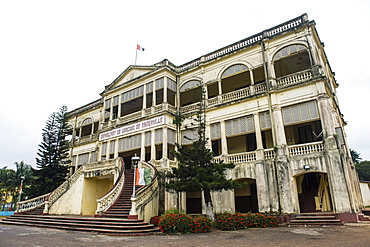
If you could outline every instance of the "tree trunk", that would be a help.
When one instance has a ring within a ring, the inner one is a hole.
[[[213,204],[212,202],[210,190],[203,190],[205,200],[206,210],[206,214],[209,219],[213,222],[215,221],[215,216],[213,210]]]

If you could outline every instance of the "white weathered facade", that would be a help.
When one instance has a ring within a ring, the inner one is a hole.
[[[313,21],[308,21],[306,14],[203,56],[180,66],[176,66],[166,60],[150,66],[130,66],[105,88],[98,100],[70,112],[70,123],[73,128],[70,153],[73,167],[71,173],[82,169],[78,187],[59,198],[70,196],[60,205],[72,202],[80,209],[69,210],[81,214],[93,214],[97,209],[97,200],[109,191],[119,176],[118,161],[122,157],[128,170],[131,166],[131,157],[136,154],[159,170],[164,170],[177,165],[170,152],[175,149],[175,143],[192,144],[182,136],[192,136],[192,129],[178,131],[173,123],[174,116],[179,112],[186,117],[193,115],[198,108],[199,96],[197,92],[199,84],[204,87],[207,97],[206,101],[207,133],[216,158],[235,163],[236,167],[227,173],[228,178],[249,182],[247,188],[212,194],[216,213],[228,211],[273,213],[286,214],[317,211],[330,211],[338,213],[355,213],[362,209],[363,205],[357,177],[350,156],[344,128],[345,124],[340,111],[336,94],[337,85]],[[201,192],[169,194],[156,185],[151,185],[151,192],[146,193],[145,203],[138,205],[139,217],[147,218],[165,209],[177,207],[190,213],[205,213]],[[59,208],[53,212],[68,213],[65,209]],[[188,117],[183,125],[190,122]]]

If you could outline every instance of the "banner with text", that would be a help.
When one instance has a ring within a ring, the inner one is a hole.
[[[157,126],[165,123],[165,115],[143,121],[137,123],[122,127],[116,129],[101,133],[99,136],[99,141],[102,141],[108,139],[113,138],[127,134],[134,132]]]

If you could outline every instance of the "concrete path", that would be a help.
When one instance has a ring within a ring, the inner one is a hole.
[[[236,231],[226,232],[216,230],[210,233],[204,234],[164,235],[125,237],[114,237],[82,232],[72,232],[50,229],[37,228],[18,226],[0,225],[0,247],[64,247],[87,246],[91,247],[140,246],[159,246],[163,247],[170,246],[251,246],[255,247],[260,246],[319,246],[323,247],[334,246],[354,246],[358,247],[363,246],[370,246],[370,224],[351,224],[346,226],[309,228],[301,227],[285,227],[258,229],[249,229]]]

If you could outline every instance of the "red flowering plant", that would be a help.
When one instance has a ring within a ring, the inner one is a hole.
[[[194,233],[206,233],[211,231],[211,227],[212,223],[210,219],[204,216],[194,216],[193,219],[191,227],[191,232]]]
[[[191,216],[184,214],[165,214],[160,217],[159,225],[158,225],[161,231],[165,233],[171,234],[180,233],[190,233],[193,220]]]
[[[161,216],[155,216],[150,219],[150,223],[158,226],[163,233],[171,234],[184,233],[206,233],[211,231],[212,223],[210,219],[204,216],[195,216],[193,217],[184,213],[168,213]]]
[[[153,224],[154,226],[158,226],[160,220],[160,216],[154,216],[150,218],[150,224]]]
[[[274,227],[278,225],[278,221],[276,217],[268,216],[258,213],[254,214],[250,213],[246,214],[236,213],[234,214],[226,213],[219,215],[216,219],[215,224],[218,229],[226,231],[242,229],[248,228],[267,227]]]

